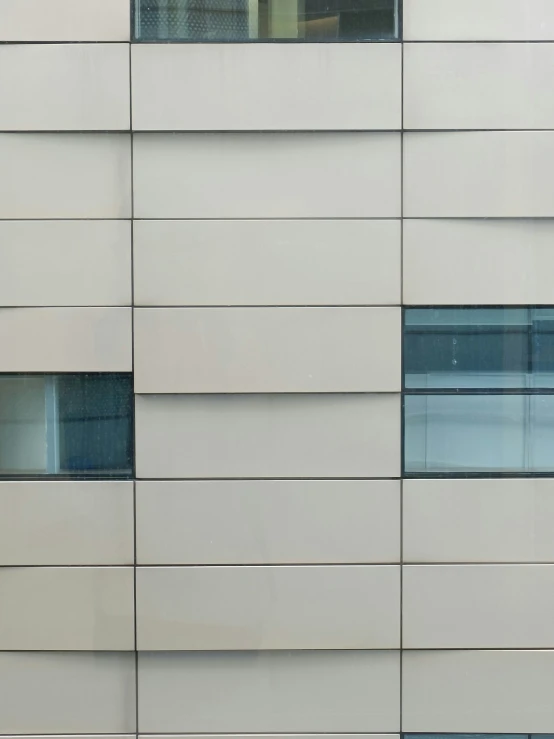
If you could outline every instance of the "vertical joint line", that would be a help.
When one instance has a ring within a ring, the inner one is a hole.
[[[134,461],[133,468],[134,472],[133,487],[133,578],[134,610],[134,657],[135,679],[135,733],[136,739],[139,737],[139,677],[138,672],[139,668],[137,630],[137,526],[136,503],[136,438],[134,381],[135,359],[134,320],[134,297],[135,293],[134,286],[134,158],[133,133],[132,84],[132,43],[130,40],[129,45],[129,132],[130,154],[130,184],[131,190],[130,194],[131,212],[130,226],[131,230],[130,236],[131,260],[130,264],[131,275],[131,354],[133,385],[133,447]],[[133,21],[133,0],[131,0],[131,24]]]
[[[400,275],[401,347],[401,371],[402,377],[401,381],[400,410],[400,431],[401,435],[400,444],[401,465],[400,480],[400,519],[399,523],[400,529],[400,644],[399,667],[400,674],[399,697],[399,727],[401,738],[403,731],[403,658],[404,654],[403,647],[403,573],[404,566],[403,547],[403,535],[404,523],[403,519],[404,503],[404,419],[403,398],[404,376],[404,343],[403,339],[404,329],[404,245],[404,104],[404,40],[402,36],[400,40],[401,60],[401,79],[400,83],[401,97],[400,164]]]

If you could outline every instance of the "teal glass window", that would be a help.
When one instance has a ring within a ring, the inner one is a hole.
[[[415,308],[405,309],[403,348],[404,378],[404,472],[406,476],[537,475],[554,473],[554,312],[553,308]]]
[[[131,374],[34,374],[30,375],[0,375],[0,476],[9,477],[57,476],[62,477],[125,478],[133,475],[133,392]]]

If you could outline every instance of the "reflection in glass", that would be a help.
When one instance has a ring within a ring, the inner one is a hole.
[[[403,737],[411,737],[419,739],[529,739],[536,736],[548,737],[550,735],[507,734],[429,734],[405,733]]]
[[[533,737],[542,737],[545,739],[550,735],[507,734],[429,734],[405,733],[403,737],[411,737],[419,739],[530,739]]]
[[[65,374],[61,375],[0,375],[0,475],[47,475],[109,477],[126,477],[132,475],[133,461],[132,434],[132,376],[125,374]]]
[[[515,473],[554,473],[554,395],[525,394],[447,394],[406,394],[404,401],[404,466],[406,475],[423,476],[430,474]]]
[[[423,308],[405,310],[404,344],[405,388],[483,388],[554,388],[554,308]]]
[[[135,34],[138,41],[238,41],[287,39],[302,41],[365,40],[398,38],[397,0],[135,0]]]

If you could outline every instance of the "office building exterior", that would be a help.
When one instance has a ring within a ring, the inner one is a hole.
[[[402,735],[554,735],[554,65],[553,0],[403,0],[304,0],[90,0],[0,0],[0,735],[95,737],[256,736],[396,738]]]

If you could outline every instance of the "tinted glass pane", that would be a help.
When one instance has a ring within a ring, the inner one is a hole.
[[[427,734],[405,733],[403,737],[413,737],[419,739],[528,739],[529,735],[525,734]],[[549,735],[541,735],[545,737]]]
[[[406,474],[419,475],[446,473],[456,474],[481,473],[550,473],[554,471],[554,395],[495,394],[488,395],[419,394],[405,396],[404,403],[405,434],[404,439],[404,465]]]
[[[130,375],[116,374],[81,375],[0,376],[0,475],[71,475],[103,477],[125,477],[132,474],[133,464],[132,429],[132,383]]]
[[[137,39],[145,41],[165,40],[188,41],[239,41],[281,39],[304,41],[392,39],[397,37],[397,0],[136,0],[135,26]]]
[[[409,309],[405,311],[404,347],[405,387],[410,388],[554,388],[554,311],[549,308],[462,308],[430,309]]]

